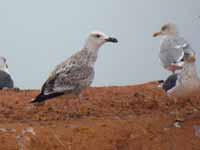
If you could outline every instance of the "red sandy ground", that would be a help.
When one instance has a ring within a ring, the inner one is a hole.
[[[168,98],[162,90],[158,88],[158,84],[154,82],[147,84],[134,86],[114,87],[90,88],[83,92],[83,100],[79,104],[76,98],[66,95],[47,102],[44,106],[33,106],[28,103],[37,95],[39,91],[20,91],[8,90],[0,91],[0,150],[200,150],[200,102],[198,96],[187,100],[179,100],[175,103],[172,99]],[[185,120],[176,127],[174,126],[176,109],[178,110],[181,118]]]

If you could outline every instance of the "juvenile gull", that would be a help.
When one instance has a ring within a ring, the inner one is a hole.
[[[178,98],[187,98],[200,92],[200,80],[198,76],[196,68],[195,59],[192,55],[191,57],[189,54],[184,56],[184,64],[182,69],[178,73],[170,75],[164,83],[163,82],[162,88],[167,92],[168,96]]]
[[[178,72],[169,76],[161,85],[161,86],[165,91],[169,97],[173,98],[173,99],[175,103],[179,102],[177,100],[179,99],[186,100],[191,103],[191,104],[195,109],[199,109],[199,108],[192,104],[191,99],[189,99],[193,96],[199,95],[200,89],[200,80],[197,73],[195,61],[195,57],[188,54],[187,54],[185,55],[184,56],[184,64],[182,69]],[[179,111],[180,107],[178,104],[175,110],[175,114],[176,120],[175,124],[176,124],[185,120],[185,117]]]
[[[178,32],[175,25],[170,23],[162,26],[160,32],[157,32],[152,35],[155,37],[160,36],[162,37],[162,41],[160,46],[160,50],[159,57],[162,64],[164,68],[174,73],[178,70],[182,69],[183,65],[184,62],[182,60],[185,54],[194,55],[195,55],[195,53],[188,42],[183,38],[179,36]]]
[[[5,58],[0,56],[0,89],[8,88],[12,88],[14,87],[14,83],[8,70],[8,64],[7,66],[6,60]]]
[[[93,32],[89,34],[89,35],[84,46],[80,51],[73,55],[68,59],[56,67],[42,87],[41,92],[32,102],[33,103],[38,103],[66,94],[72,94],[79,95],[83,89],[84,89],[90,86],[94,78],[94,65],[97,59],[98,55],[99,48],[105,43],[107,42],[111,42],[115,43],[118,42],[117,39],[113,38],[114,37],[109,37],[103,33],[99,32]]]

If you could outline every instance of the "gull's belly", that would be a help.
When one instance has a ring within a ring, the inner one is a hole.
[[[176,87],[168,92],[169,97],[170,96],[182,98],[185,98],[193,96],[199,92],[200,92],[200,81],[195,79],[189,79],[191,80],[186,80],[177,85]]]

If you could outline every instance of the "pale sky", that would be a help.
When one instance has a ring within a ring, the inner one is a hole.
[[[14,79],[16,86],[22,88],[34,88],[39,89],[55,66],[69,57],[74,53],[81,49],[88,33],[94,30],[99,30],[107,34],[118,38],[119,44],[106,44],[100,50],[99,58],[95,66],[96,74],[93,86],[128,85],[137,84],[160,79],[166,78],[168,74],[159,63],[158,56],[160,40],[152,38],[152,33],[159,30],[161,25],[165,23],[171,22],[175,23],[179,27],[179,31],[184,38],[190,42],[192,46],[196,51],[199,58],[200,56],[200,17],[200,1],[198,0],[104,0],[36,0],[32,1],[28,0],[0,0],[0,56],[6,57],[9,65],[9,69]],[[200,67],[200,61],[198,61],[198,67]]]

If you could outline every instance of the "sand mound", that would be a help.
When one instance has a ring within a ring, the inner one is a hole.
[[[172,99],[168,98],[162,90],[158,88],[157,82],[150,83],[136,86],[116,87],[112,87],[90,88],[83,92],[83,101],[79,102],[75,97],[69,96],[65,96],[49,101],[46,104],[36,107],[28,103],[38,94],[39,91],[20,91],[8,90],[0,91],[0,150],[185,150],[198,150],[200,147],[200,100],[198,96],[192,98],[187,100],[179,100],[175,103]],[[175,115],[177,109],[181,117],[185,121],[179,124],[175,124]]]

